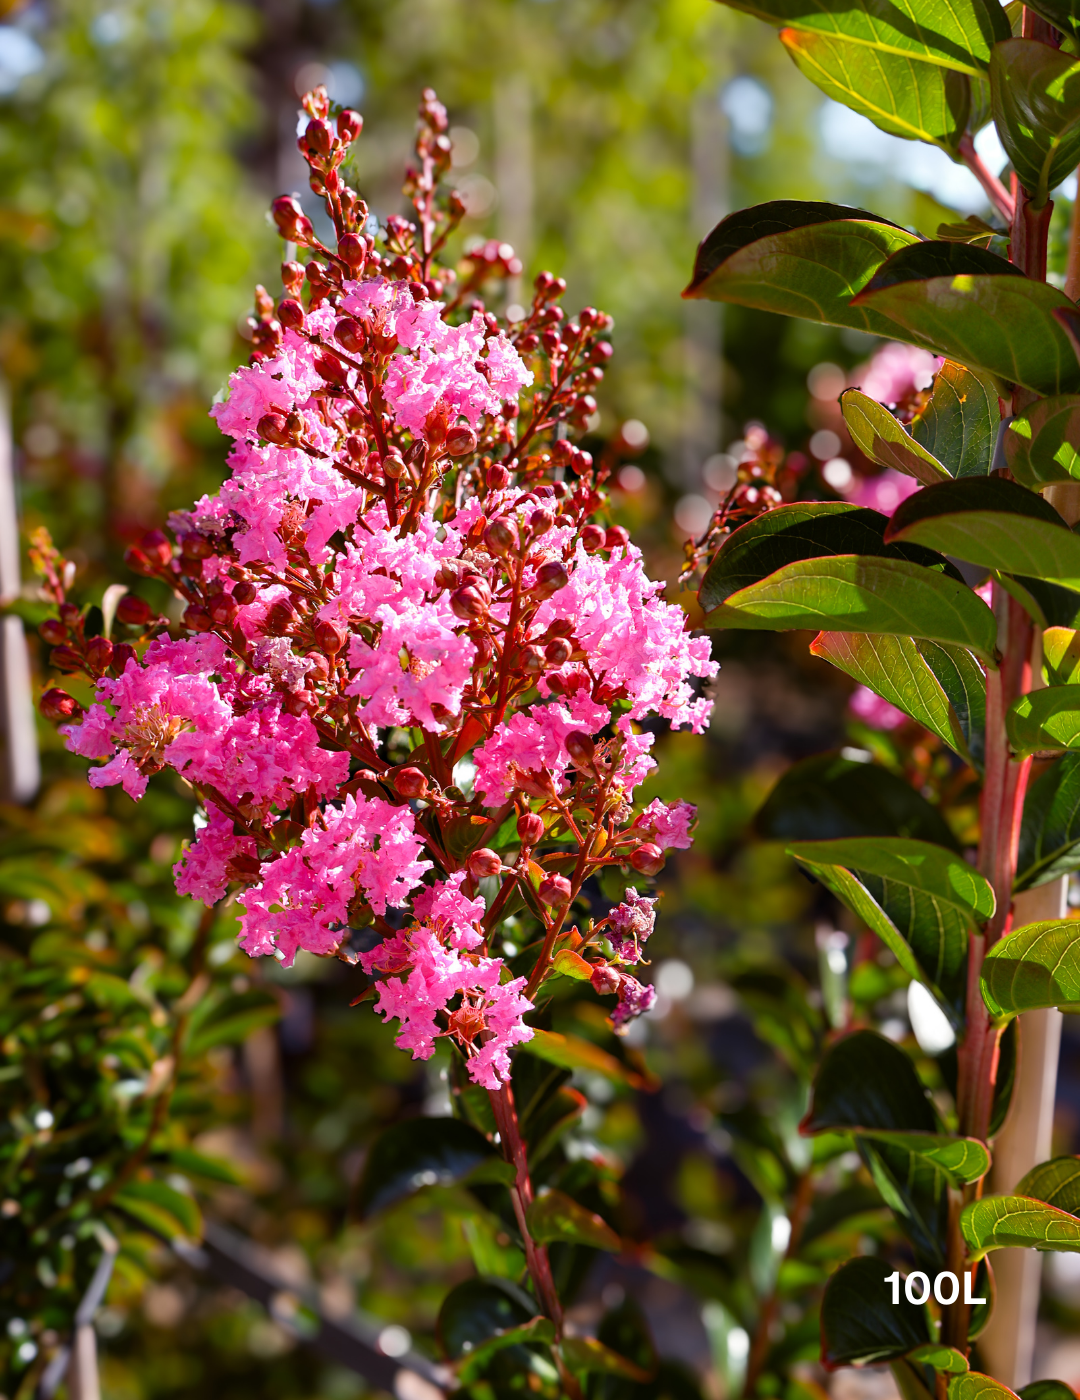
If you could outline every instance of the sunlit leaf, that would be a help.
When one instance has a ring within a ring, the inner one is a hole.
[[[161,1181],[134,1180],[125,1184],[113,1197],[113,1204],[153,1230],[163,1234],[170,1239],[182,1236],[192,1239],[200,1239],[202,1232],[202,1219],[201,1212],[194,1198]]]
[[[1037,208],[1044,205],[1051,190],[1073,171],[1080,159],[1080,60],[1034,39],[1011,38],[995,46],[988,65],[995,125],[1021,184],[1029,191]]]
[[[988,376],[979,374],[957,361],[946,360],[934,377],[929,400],[909,425],[912,438],[930,453],[955,478],[986,475],[990,471],[1000,420],[998,385]]]
[[[603,1219],[560,1191],[552,1189],[540,1194],[530,1205],[527,1212],[527,1223],[532,1236],[539,1244],[559,1241],[617,1252],[622,1247],[619,1237]]]
[[[1034,1166],[1016,1185],[1016,1194],[1030,1197],[1054,1206],[1071,1214],[1080,1216],[1080,1158],[1073,1156],[1061,1156]]]
[[[913,1362],[930,1366],[937,1371],[953,1374],[963,1374],[969,1370],[967,1358],[955,1348],[933,1344],[926,1344],[917,1348],[908,1354],[908,1359]]]
[[[1028,753],[1057,749],[1063,750],[1080,749],[1080,683],[1047,687],[1022,696],[1011,706],[1006,715],[1007,732],[1011,745],[1017,752]]]
[[[1024,486],[1037,489],[1049,483],[1080,479],[1080,396],[1066,395],[1039,400],[1010,422],[1004,434],[1004,449],[1011,474]]]
[[[1013,1195],[984,1197],[965,1206],[960,1218],[960,1227],[971,1258],[977,1258],[992,1250],[1009,1247],[1031,1247],[1041,1250],[1080,1251],[1080,1219],[1064,1211],[1028,1197]]]
[[[1021,829],[1015,886],[1018,890],[1034,887],[1080,868],[1080,755],[1068,754],[1055,761],[1026,791]]]
[[[984,960],[981,978],[982,996],[994,1017],[1013,1016],[1025,1011],[1052,1007],[1080,1011],[1080,920],[1050,920],[1025,925],[1001,939],[988,950]]]
[[[950,479],[950,473],[932,454],[923,447],[887,409],[857,389],[846,389],[840,397],[842,413],[852,439],[861,452],[872,461],[882,466],[892,468],[913,477],[924,485],[933,485]]]

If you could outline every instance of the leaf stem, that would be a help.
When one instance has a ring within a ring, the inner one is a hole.
[[[973,139],[969,133],[965,133],[958,145],[958,154],[983,187],[995,208],[1004,220],[1011,225],[1015,214],[1015,202],[1000,180],[992,173],[975,150]]]

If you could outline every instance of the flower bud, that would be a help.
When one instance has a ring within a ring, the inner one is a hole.
[[[530,847],[534,846],[543,838],[545,829],[543,819],[538,815],[527,811],[518,817],[516,825],[517,833],[522,843]]]
[[[159,530],[152,530],[144,533],[139,542],[142,549],[150,560],[163,565],[169,563],[172,558],[173,551],[164,533]]]
[[[305,323],[305,314],[301,302],[294,298],[283,298],[278,304],[278,318],[283,326],[296,331],[302,330]]]
[[[608,995],[617,993],[622,981],[622,974],[616,969],[605,963],[595,965],[590,981],[593,988],[599,995]]]
[[[139,548],[132,546],[125,551],[123,558],[125,565],[134,572],[147,576],[153,576],[156,571],[146,554]]]
[[[333,143],[333,134],[328,124],[323,120],[316,118],[309,122],[304,133],[305,141],[310,149],[324,156],[330,153]]]
[[[523,648],[521,654],[521,666],[525,673],[531,676],[538,676],[544,670],[544,654],[538,646],[528,645]]]
[[[184,558],[195,560],[203,560],[210,557],[214,552],[213,545],[206,537],[196,532],[190,532],[181,537],[180,542],[181,552]]]
[[[485,616],[490,605],[491,599],[490,591],[482,581],[474,578],[453,592],[450,599],[451,609],[460,620],[468,621]]]
[[[406,464],[399,454],[393,451],[382,459],[381,466],[384,475],[391,480],[400,480],[406,473]]]
[[[495,463],[488,468],[486,476],[488,489],[492,491],[501,491],[508,485],[510,478],[510,472],[502,463]]]
[[[489,664],[494,654],[494,648],[491,638],[485,633],[478,631],[470,630],[467,635],[474,646],[476,654],[474,661],[475,666],[483,667]]]
[[[605,548],[610,549],[618,547],[625,547],[629,542],[629,533],[624,527],[618,526],[612,526],[606,531],[604,544]]]
[[[336,356],[329,352],[324,352],[315,356],[313,364],[316,371],[324,381],[336,386],[344,386],[347,381],[348,371],[346,367]]]
[[[329,675],[329,665],[326,657],[317,651],[311,651],[305,654],[305,659],[309,664],[308,676],[310,680],[325,682]]]
[[[190,630],[202,633],[210,631],[213,625],[207,610],[196,604],[187,606],[182,616],[183,625]]]
[[[250,582],[245,580],[237,583],[233,589],[233,598],[239,606],[247,606],[256,601],[258,594],[256,587]]]
[[[589,523],[582,528],[580,535],[581,543],[587,553],[594,554],[605,546],[606,531],[596,523]]]
[[[54,648],[50,655],[50,664],[58,669],[66,671],[82,671],[84,668],[82,656],[70,645],[63,644]]]
[[[488,848],[480,848],[469,855],[466,862],[466,867],[469,874],[474,880],[489,878],[498,875],[502,869],[502,862],[497,853]]]
[[[135,647],[128,643],[121,643],[114,646],[111,661],[111,668],[115,675],[122,675],[129,661],[138,661],[138,655]]]
[[[533,593],[541,599],[549,597],[569,584],[569,574],[564,564],[559,561],[551,561],[544,564],[537,570]]]
[[[269,413],[262,416],[258,421],[256,429],[259,438],[283,448],[293,445],[292,437],[286,416],[279,413]]]
[[[569,880],[564,876],[556,874],[552,874],[545,877],[540,884],[537,893],[541,902],[552,907],[562,907],[569,903],[572,891],[572,887]]]
[[[365,331],[361,322],[354,317],[344,317],[337,322],[335,328],[335,338],[348,353],[356,355],[363,354],[365,346]]]
[[[314,630],[315,639],[320,651],[329,656],[335,655],[344,647],[347,636],[346,628],[341,624],[332,620],[322,620],[317,623]]]
[[[153,612],[149,604],[138,595],[129,593],[123,596],[117,605],[116,616],[119,621],[126,625],[144,626],[153,617]]]
[[[86,661],[89,668],[94,671],[105,671],[111,663],[113,654],[113,644],[109,639],[102,636],[92,637],[87,643],[85,650]]]
[[[629,863],[633,869],[646,876],[654,876],[664,867],[665,859],[663,851],[656,845],[652,843],[644,843],[633,851],[629,858]]]
[[[502,556],[508,553],[516,547],[517,543],[516,532],[511,523],[501,518],[494,518],[486,527],[483,534],[484,544],[491,553]]]
[[[299,297],[302,290],[304,278],[304,267],[295,260],[281,264],[281,276],[283,287],[295,298]]]
[[[349,144],[357,138],[363,129],[363,118],[361,114],[351,109],[344,109],[337,115],[337,128],[338,134],[343,143]]]
[[[587,768],[593,765],[595,757],[595,744],[591,736],[580,731],[576,731],[568,734],[565,740],[565,746],[572,763],[578,768]]]
[[[69,636],[68,628],[58,619],[50,618],[41,623],[38,630],[44,641],[51,646],[59,645],[65,642]]]
[[[271,204],[271,211],[281,237],[288,241],[304,246],[311,246],[314,238],[314,231],[311,222],[303,212],[298,200],[291,196],[280,196]]]
[[[59,688],[51,688],[42,695],[40,702],[40,709],[45,718],[54,721],[70,719],[76,716],[82,712],[82,706],[71,695]]]
[[[234,621],[240,608],[231,594],[222,593],[215,596],[208,601],[207,610],[214,624],[221,626],[230,626]]]
[[[274,602],[268,609],[263,625],[263,630],[266,635],[285,635],[296,620],[295,610],[291,602],[286,598],[281,598]]]
[[[558,667],[565,665],[572,655],[572,646],[566,638],[554,638],[544,649],[544,657],[550,665]]]
[[[448,429],[445,440],[446,451],[453,458],[465,457],[473,453],[477,446],[477,435],[468,425],[455,425]]]
[[[282,702],[282,708],[288,713],[299,718],[314,711],[318,703],[317,697],[314,692],[308,689],[297,691],[291,691],[286,694]]]
[[[422,797],[427,792],[427,779],[423,772],[415,767],[409,766],[398,768],[391,773],[391,780],[395,790],[400,796],[409,799]]]
[[[537,538],[547,533],[552,527],[554,523],[554,513],[545,506],[533,511],[529,519],[529,530],[532,537]]]
[[[368,250],[363,238],[354,233],[346,233],[338,241],[338,254],[346,263],[354,274],[359,275],[363,268],[367,259]]]

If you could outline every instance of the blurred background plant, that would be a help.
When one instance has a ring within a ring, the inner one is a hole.
[[[984,208],[981,190],[947,158],[884,135],[810,87],[765,28],[704,0],[198,0],[42,0],[6,6],[0,28],[0,236],[7,277],[0,317],[0,366],[10,399],[23,534],[43,524],[80,567],[79,595],[105,605],[125,541],[220,480],[225,448],[205,410],[244,346],[255,281],[273,282],[278,245],[263,216],[268,196],[305,186],[295,141],[298,94],[321,81],[368,120],[357,155],[357,180],[380,219],[402,207],[397,183],[411,140],[417,89],[433,85],[450,108],[468,248],[510,242],[525,264],[511,306],[544,266],[568,278],[567,305],[598,304],[614,313],[616,349],[587,445],[616,461],[620,515],[676,595],[686,549],[737,481],[771,480],[785,497],[847,495],[887,508],[894,485],[854,452],[834,402],[842,386],[875,372],[916,393],[923,367],[859,334],[679,298],[697,241],[727,211],[770,198],[844,198],[926,231]],[[161,779],[138,809],[116,790],[94,792],[45,726],[41,793],[31,805],[0,807],[0,1100],[0,1314],[4,1396],[29,1397],[42,1383],[104,1248],[121,1247],[97,1323],[105,1400],[193,1395],[344,1399],[365,1389],[357,1374],[312,1350],[307,1298],[338,1319],[359,1306],[378,1319],[381,1352],[439,1354],[433,1326],[446,1287],[478,1272],[512,1277],[518,1264],[493,1218],[477,1228],[464,1186],[432,1185],[365,1223],[355,1210],[355,1187],[375,1133],[409,1115],[450,1111],[445,1061],[413,1066],[355,995],[350,969],[301,957],[289,973],[236,953],[228,911],[207,923],[173,892],[170,868],[193,821],[191,800]],[[667,735],[658,795],[699,804],[697,844],[669,864],[652,968],[660,999],[628,1050],[641,1057],[639,1078],[575,1070],[594,1106],[566,1120],[562,1151],[623,1180],[635,1256],[597,1256],[583,1273],[575,1319],[585,1331],[627,1298],[644,1311],[668,1368],[634,1395],[737,1394],[742,1386],[794,1400],[820,1395],[816,1309],[820,1283],[854,1237],[884,1239],[889,1216],[846,1141],[799,1138],[810,1069],[827,1028],[859,1018],[910,1037],[905,981],[750,822],[789,765],[828,749],[896,771],[903,762],[890,715],[847,707],[848,684],[806,653],[805,639],[717,633],[716,715],[707,736]],[[198,1235],[200,1210],[258,1243],[281,1285],[268,1308],[194,1267],[168,1242]],[[1061,1255],[1045,1309],[1061,1348],[1080,1319],[1075,1280]],[[1080,1110],[1080,1051],[1066,1043],[1057,1151],[1071,1148]],[[601,1045],[606,1034],[594,1003],[568,995],[555,1026]],[[931,801],[941,796],[938,754],[916,745]],[[35,622],[33,584],[13,607]],[[1055,215],[1065,226],[1075,189],[1063,191]]]

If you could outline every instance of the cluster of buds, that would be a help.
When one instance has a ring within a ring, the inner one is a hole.
[[[378,982],[378,1011],[400,1021],[399,1044],[426,1058],[441,1035],[457,1045],[474,1080],[494,1090],[508,1078],[510,1048],[533,1034],[525,1019],[563,951],[586,963],[599,993],[616,995],[615,1025],[648,1006],[649,994],[629,973],[648,931],[615,949],[609,934],[620,918],[589,909],[584,886],[605,867],[625,872],[624,922],[633,915],[637,887],[660,872],[668,850],[690,845],[688,804],[634,806],[634,790],[652,766],[647,716],[701,729],[710,708],[693,684],[714,674],[707,641],[689,636],[682,611],[665,603],[624,530],[610,520],[601,469],[566,434],[593,416],[612,321],[591,307],[569,320],[558,305],[566,284],[546,272],[537,277],[530,310],[508,327],[481,300],[475,253],[456,271],[441,260],[461,202],[439,185],[450,164],[445,111],[426,91],[408,189],[416,219],[388,219],[381,241],[366,231],[367,207],[339,176],[343,151],[361,129],[356,113],[336,112],[321,89],[306,97],[302,148],[337,234],[337,249],[325,248],[291,196],[273,206],[283,238],[312,252],[308,265],[285,261],[279,302],[258,291],[251,357],[212,414],[235,441],[223,490],[133,543],[126,558],[135,573],[163,582],[182,603],[180,625],[169,630],[137,596],[121,600],[116,619],[140,633],[118,644],[85,635],[87,617],[69,602],[60,562],[50,560],[57,665],[87,672],[97,697],[86,712],[56,689],[43,702],[75,751],[106,762],[89,774],[94,786],[119,783],[136,799],[159,768],[173,767],[204,807],[205,823],[175,869],[179,890],[211,903],[233,890],[241,909],[241,946],[290,962],[299,948],[357,961]],[[502,919],[530,920],[532,932],[512,969],[496,954]],[[372,927],[384,940],[370,953],[352,952],[355,929]],[[489,264],[496,276],[514,265],[501,247]],[[564,927],[579,908],[582,928]]]
[[[705,530],[698,539],[687,539],[684,548],[685,557],[680,579],[685,586],[700,576],[703,564],[712,557],[729,534],[743,524],[781,505],[784,497],[778,484],[785,462],[785,448],[758,423],[747,426],[742,453],[736,465],[735,479],[718,504]]]

